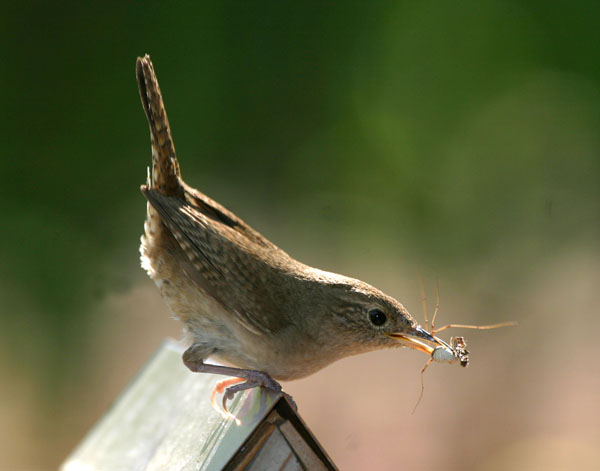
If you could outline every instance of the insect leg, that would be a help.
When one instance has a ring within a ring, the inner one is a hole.
[[[451,324],[446,325],[437,329],[431,331],[432,335],[435,333],[445,330],[449,328],[465,328],[481,330],[485,330],[503,327],[511,326],[515,326],[518,324],[512,320],[507,322],[500,323],[489,325],[484,325],[480,326],[476,325]]]
[[[421,381],[421,391],[417,401],[413,409],[412,414],[414,414],[423,396],[424,390],[424,373],[429,365],[434,361],[432,356],[427,362],[424,366],[421,371],[420,377]]]

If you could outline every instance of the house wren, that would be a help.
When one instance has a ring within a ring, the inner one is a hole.
[[[439,344],[438,340],[418,325],[401,303],[368,284],[359,280],[313,268],[297,261],[220,204],[185,183],[182,179],[161,94],[150,57],[137,58],[137,78],[142,104],[150,126],[152,154],[152,170],[141,190],[147,200],[147,215],[140,247],[142,266],[155,282],[174,315],[182,321],[192,345],[182,354],[185,365],[194,372],[206,372],[236,377],[244,382],[226,388],[224,403],[238,391],[259,386],[282,391],[276,380],[290,380],[305,377],[343,357],[382,348],[408,346],[430,354],[433,350],[425,341]],[[205,363],[209,356],[231,366]]]

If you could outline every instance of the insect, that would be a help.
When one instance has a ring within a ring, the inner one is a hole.
[[[423,396],[424,390],[424,374],[429,365],[434,362],[451,364],[458,363],[463,367],[469,366],[469,352],[464,337],[452,337],[449,344],[434,335],[444,330],[451,328],[464,328],[480,330],[485,330],[518,325],[513,321],[481,326],[476,325],[450,324],[444,326],[436,329],[435,324],[436,317],[439,310],[440,301],[439,290],[439,285],[436,281],[436,304],[431,321],[431,330],[429,330],[429,324],[427,310],[427,302],[423,280],[419,274],[422,301],[425,321],[425,327],[440,344],[434,348],[430,347],[426,350],[430,355],[430,357],[422,369],[420,374],[421,382],[421,391],[418,399],[413,409],[414,414]]]

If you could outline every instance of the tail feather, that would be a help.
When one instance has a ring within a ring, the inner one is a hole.
[[[167,116],[159,86],[150,57],[147,53],[143,58],[137,57],[136,72],[141,101],[150,127],[152,147],[152,174],[149,183],[150,188],[154,188],[166,195],[172,195],[181,191],[179,163],[178,163]]]

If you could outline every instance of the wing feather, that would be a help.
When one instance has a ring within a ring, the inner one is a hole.
[[[142,186],[142,191],[152,206],[156,209],[165,225],[175,238],[195,269],[194,278],[242,324],[252,332],[272,333],[286,326],[287,321],[283,315],[268,315],[268,306],[279,305],[268,301],[279,293],[277,282],[282,279],[275,272],[279,268],[268,262],[287,255],[286,254],[234,215],[219,205],[212,205],[207,197],[200,199],[201,204],[197,203],[199,191],[184,200],[178,197],[164,195],[159,191]]]

